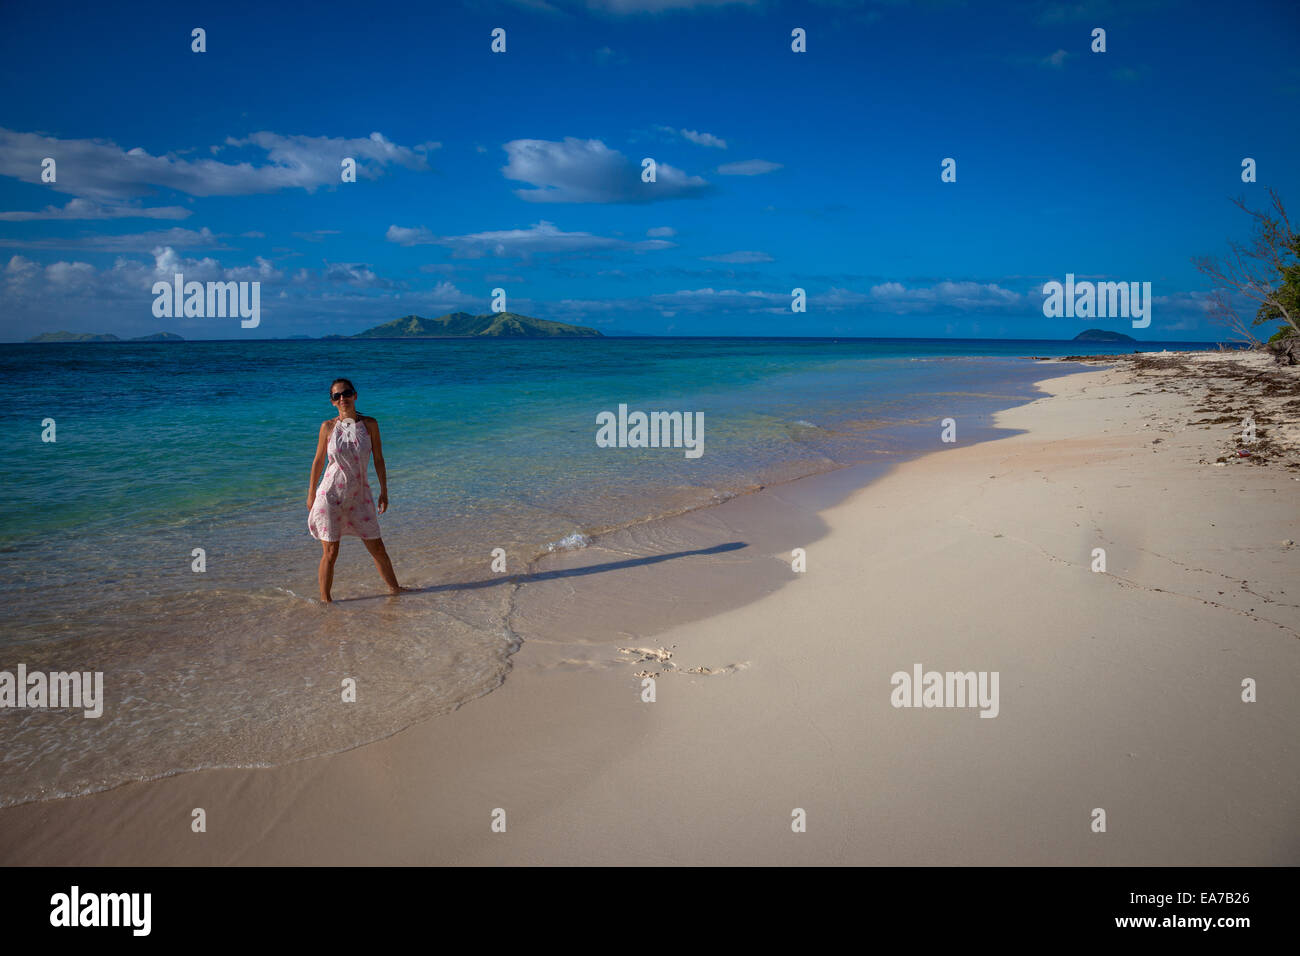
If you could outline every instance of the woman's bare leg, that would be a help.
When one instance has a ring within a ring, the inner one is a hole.
[[[322,541],[323,553],[318,570],[318,578],[321,600],[326,603],[332,603],[330,594],[332,586],[334,567],[339,551],[339,542]]]
[[[395,595],[400,593],[402,589],[397,580],[391,561],[381,538],[375,539],[362,539],[372,557],[390,593]]]

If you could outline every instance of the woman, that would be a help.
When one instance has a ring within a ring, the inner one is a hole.
[[[323,553],[318,572],[321,601],[330,604],[334,565],[338,555],[341,536],[348,535],[360,537],[370,553],[391,594],[399,594],[401,590],[381,537],[377,514],[386,511],[388,504],[386,473],[378,425],[374,418],[359,414],[355,409],[356,391],[349,379],[338,378],[330,386],[330,400],[338,409],[337,419],[324,421],[319,430],[317,450],[311,468],[307,501],[309,512],[308,526],[310,533],[322,543]],[[369,460],[372,448],[376,472],[381,486],[377,513],[368,482]],[[322,487],[317,486],[328,453],[329,461]]]

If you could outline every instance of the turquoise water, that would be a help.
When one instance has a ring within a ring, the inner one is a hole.
[[[12,446],[0,539],[0,668],[103,670],[108,703],[99,721],[56,711],[0,711],[0,805],[88,790],[199,767],[264,765],[352,746],[452,708],[499,685],[518,640],[508,627],[511,587],[438,590],[388,602],[359,542],[345,539],[335,589],[334,608],[315,602],[319,547],[306,531],[307,480],[319,423],[334,414],[326,393],[333,378],[345,375],[358,387],[358,409],[380,421],[392,503],[380,522],[401,581],[421,587],[488,577],[492,549],[504,548],[510,573],[521,572],[548,549],[576,546],[616,527],[717,502],[755,487],[856,462],[935,447],[943,417],[956,418],[960,436],[986,426],[991,411],[1024,401],[1043,368],[1021,356],[1103,352],[1105,347],[1066,342],[629,339],[563,341],[340,341],[6,346],[0,364],[10,397]],[[681,449],[597,448],[596,415],[622,405],[632,410],[704,413],[704,455],[690,460]],[[346,676],[360,683],[358,703],[341,705],[337,688]],[[55,419],[57,442],[40,440],[46,418]],[[206,571],[191,570],[194,548],[205,549]]]
[[[639,484],[641,468],[652,468],[665,479],[690,482],[731,474],[735,455],[774,461],[794,451],[825,450],[816,436],[788,432],[796,421],[812,421],[824,427],[861,416],[860,400],[869,397],[871,413],[933,414],[920,406],[945,391],[978,390],[984,373],[947,365],[944,375],[923,375],[911,360],[919,357],[1061,355],[1079,351],[1079,343],[926,341],[718,340],[613,339],[593,341],[260,342],[244,344],[7,346],[0,368],[11,391],[12,417],[38,438],[43,418],[57,420],[56,444],[20,442],[9,479],[14,506],[0,519],[0,545],[56,532],[119,534],[125,525],[166,527],[179,522],[250,517],[287,536],[301,531],[291,503],[303,496],[318,423],[334,414],[325,394],[331,377],[347,374],[360,388],[358,408],[379,418],[389,456],[394,500],[414,507],[423,518],[439,519],[484,497],[550,497],[560,484],[587,477]],[[594,414],[622,402],[633,408],[705,410],[707,455],[689,465],[670,455],[645,455],[635,470],[594,446]]]

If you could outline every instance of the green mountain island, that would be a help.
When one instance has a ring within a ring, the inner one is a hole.
[[[139,336],[124,340],[111,333],[75,333],[64,331],[42,333],[27,340],[30,343],[70,343],[93,342],[178,342],[185,341],[182,337],[174,333],[166,332],[159,332],[144,336]]]
[[[504,337],[517,338],[540,337],[601,337],[602,333],[592,328],[530,317],[510,312],[502,312],[475,316],[464,312],[455,312],[431,319],[409,315],[356,334],[350,338],[433,338],[456,337]]]
[[[1074,337],[1073,341],[1115,343],[1133,343],[1139,341],[1129,336],[1121,333],[1099,329],[1087,329]]]

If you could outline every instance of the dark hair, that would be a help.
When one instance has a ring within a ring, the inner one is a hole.
[[[349,379],[345,378],[336,378],[331,384],[329,389],[332,397],[333,394],[334,386],[340,383],[345,383],[348,389],[351,389],[355,391],[355,387]]]

